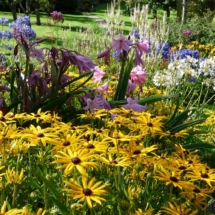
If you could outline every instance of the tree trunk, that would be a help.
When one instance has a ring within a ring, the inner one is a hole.
[[[37,25],[41,25],[40,13],[39,8],[37,8],[35,9],[36,17],[36,23]]]
[[[182,0],[177,0],[177,17],[180,18],[181,21],[182,13]]]
[[[13,20],[15,21],[17,18],[16,5],[10,5],[11,10],[12,12]]]
[[[183,0],[182,7],[182,23],[185,23],[186,21],[187,7],[187,0]]]

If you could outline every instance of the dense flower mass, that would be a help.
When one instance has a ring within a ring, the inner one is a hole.
[[[9,27],[13,29],[13,37],[18,40],[20,40],[21,34],[24,39],[32,40],[36,39],[36,32],[29,26],[31,25],[29,16],[18,16],[16,21],[9,23]]]
[[[10,25],[14,30],[16,42],[13,53],[9,51],[10,47],[6,39],[11,36],[6,30],[0,33],[2,44],[1,48],[9,48],[0,53],[0,158],[0,214],[16,215],[82,214],[163,215],[198,215],[214,213],[215,169],[214,159],[215,121],[214,100],[215,78],[215,59],[213,52],[213,44],[203,45],[194,41],[187,45],[179,44],[171,47],[168,41],[168,30],[165,17],[162,21],[156,18],[153,26],[148,20],[148,7],[143,6],[142,10],[135,6],[131,13],[133,30],[129,36],[124,36],[120,30],[111,32],[107,21],[108,35],[102,31],[95,35],[91,28],[79,33],[76,39],[55,38],[55,46],[50,48],[45,47],[37,48],[43,42],[51,42],[45,38],[29,42],[35,35],[31,34],[30,18],[26,16],[20,17]],[[59,32],[59,23],[64,21],[63,14],[54,10],[51,14],[55,25],[49,27]],[[193,33],[187,31],[182,40],[183,42],[192,39],[189,35]],[[95,51],[104,50],[96,59]],[[114,16],[114,23],[118,22],[118,17]],[[105,65],[100,61],[104,56]],[[63,30],[63,36],[67,35]]]

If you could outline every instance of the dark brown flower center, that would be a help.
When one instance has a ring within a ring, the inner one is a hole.
[[[92,192],[91,189],[87,188],[84,188],[83,191],[84,195],[89,196],[93,193]]]
[[[194,187],[193,192],[198,193],[202,192],[197,188],[195,188]]]
[[[150,118],[155,118],[156,116],[155,115],[151,115]]]
[[[70,126],[70,130],[75,130],[77,129],[73,126]]]
[[[121,138],[117,135],[112,138],[116,139],[120,139]]]
[[[40,117],[40,115],[38,114],[33,115],[36,117]]]
[[[2,116],[0,116],[0,121],[6,121],[4,117]]]
[[[63,144],[63,146],[69,146],[70,144],[70,142],[69,141],[65,141]]]
[[[202,173],[201,176],[203,178],[209,178],[208,174],[206,173]]]
[[[74,164],[78,164],[82,161],[77,157],[75,157],[71,159]]]
[[[180,165],[179,170],[185,170],[187,168],[185,166],[181,166]]]
[[[174,132],[170,132],[170,135],[174,136],[176,134]]]
[[[93,144],[89,144],[88,143],[87,148],[92,149],[96,148],[95,147]]]
[[[44,135],[43,133],[39,133],[38,132],[37,137],[41,138],[45,136]]]
[[[152,127],[153,127],[153,125],[150,121],[149,123],[148,121],[147,126]]]
[[[194,162],[191,160],[189,160],[188,163],[191,164]]]
[[[96,129],[97,132],[100,133],[103,131],[100,129]]]
[[[111,164],[117,164],[119,163],[115,160],[111,160],[110,163]]]
[[[136,150],[132,152],[134,153],[132,154],[136,155],[141,153],[141,151],[140,150]]]
[[[178,182],[178,179],[174,176],[170,176],[170,180],[174,182]]]

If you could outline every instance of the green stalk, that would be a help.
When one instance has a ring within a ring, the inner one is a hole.
[[[15,184],[14,184],[13,188],[14,186],[13,191],[13,195],[12,204],[12,208],[16,207],[15,206],[16,197],[17,193],[17,186],[19,185]]]
[[[119,94],[121,87],[123,79],[123,77],[125,66],[126,61],[123,60],[122,62],[120,74],[119,79],[117,86],[116,92],[114,96],[114,100],[118,100],[119,98]]]

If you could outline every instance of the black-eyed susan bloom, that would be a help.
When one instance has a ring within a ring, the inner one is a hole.
[[[93,207],[92,202],[93,201],[101,205],[102,203],[102,201],[106,201],[105,199],[100,196],[107,195],[107,191],[103,189],[108,186],[109,186],[109,184],[105,184],[101,185],[102,183],[102,181],[96,182],[95,176],[94,178],[92,178],[88,183],[88,178],[83,176],[82,177],[82,184],[80,184],[76,181],[71,182],[65,181],[63,182],[65,183],[69,186],[69,190],[68,188],[66,188],[62,190],[68,192],[67,196],[71,196],[74,199],[80,199],[80,201],[85,201],[90,209],[91,208]]]
[[[70,173],[76,168],[82,175],[87,176],[87,174],[85,168],[89,168],[93,167],[94,169],[98,164],[95,162],[89,160],[91,160],[96,157],[93,151],[89,151],[81,149],[76,151],[72,150],[72,148],[68,148],[64,153],[63,151],[57,152],[60,154],[55,155],[56,159],[53,163],[61,163],[64,165],[58,166],[57,165],[57,169],[62,168],[64,169],[64,175],[68,175]]]
[[[159,180],[166,182],[166,185],[172,184],[175,187],[177,187],[181,189],[185,188],[189,186],[190,186],[191,183],[186,181],[180,181],[180,175],[174,172],[171,172],[171,173],[167,170],[165,168],[161,167],[161,171],[156,171],[156,176],[153,177],[156,178]]]
[[[182,215],[182,214],[186,215],[184,214],[189,215],[196,215],[198,212],[198,210],[193,211],[191,208],[187,208],[186,209],[185,204],[178,205],[176,202],[173,202],[173,204],[169,202],[168,201],[169,207],[162,207],[161,213],[162,212],[163,212],[167,214],[174,215]]]

